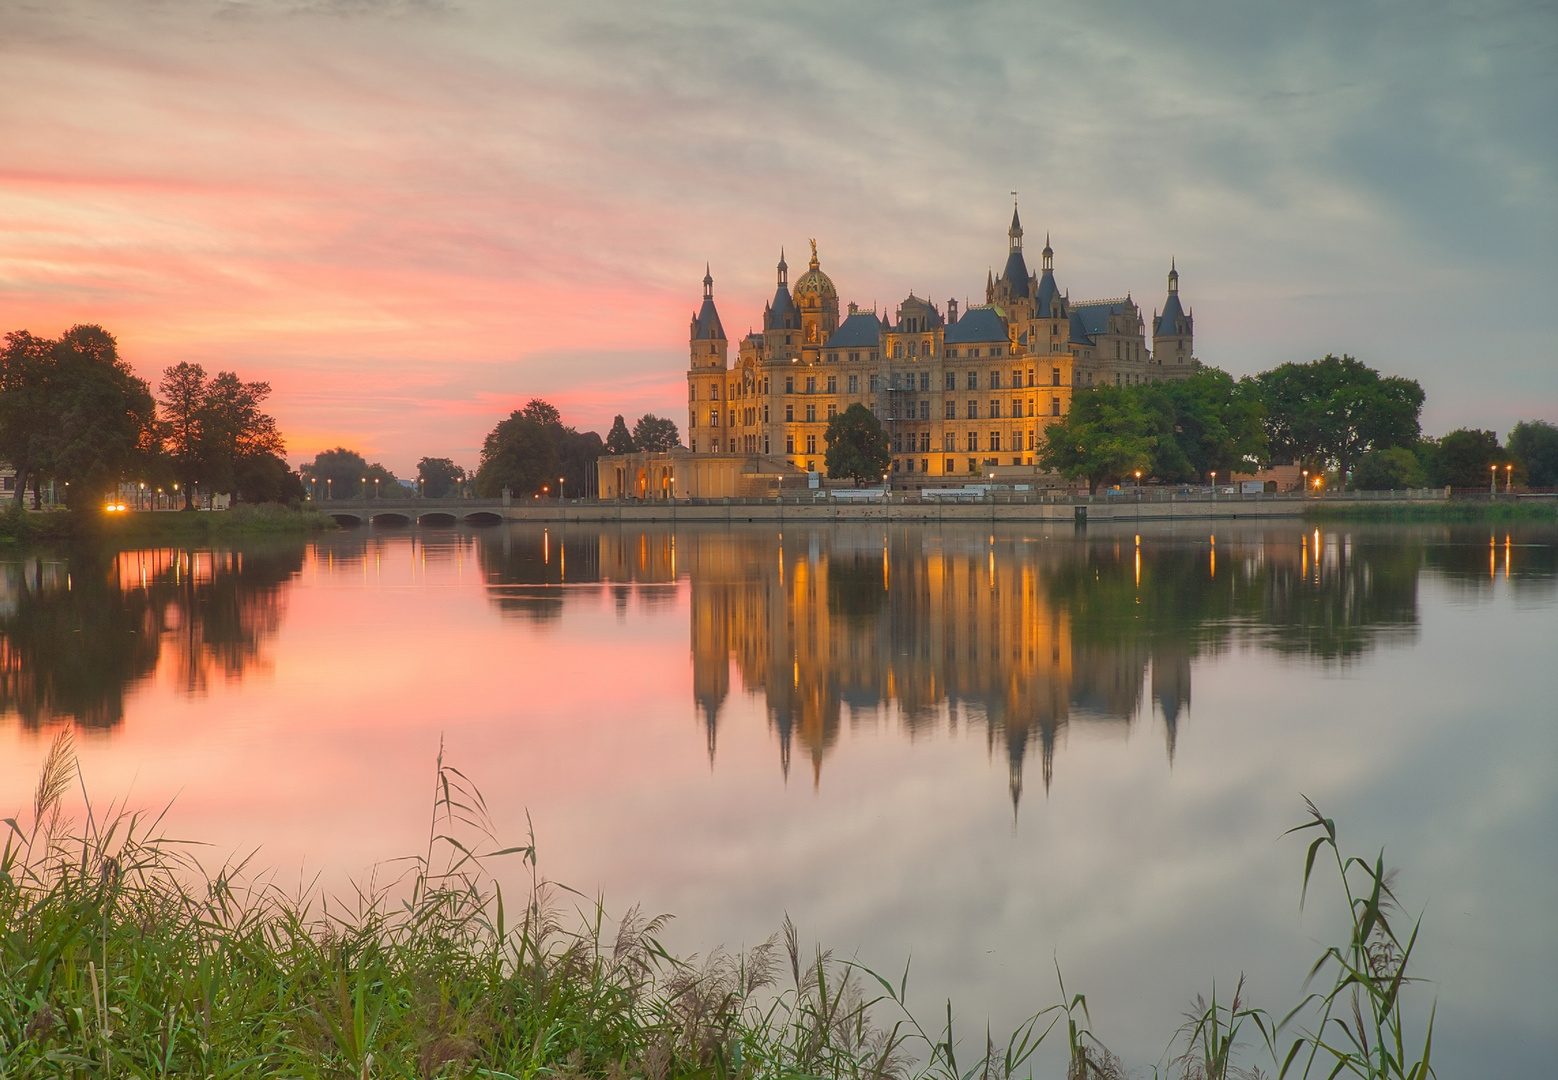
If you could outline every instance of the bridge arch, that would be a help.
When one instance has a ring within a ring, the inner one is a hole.
[[[457,525],[460,521],[455,514],[445,511],[434,511],[420,514],[417,519],[417,523],[421,525],[447,527]]]
[[[371,525],[409,525],[413,521],[410,517],[403,513],[396,511],[385,511],[372,514],[369,520]]]
[[[484,526],[501,524],[503,519],[500,514],[490,511],[474,511],[464,515],[464,520],[467,524]]]

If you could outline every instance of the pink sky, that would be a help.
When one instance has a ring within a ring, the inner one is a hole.
[[[732,336],[757,323],[781,244],[797,266],[812,235],[845,300],[893,305],[906,294],[978,299],[987,266],[1002,259],[1010,189],[1020,189],[1029,234],[1053,234],[1060,282],[1078,299],[1131,292],[1149,311],[1161,302],[1169,255],[1177,256],[1203,359],[1239,374],[1341,350],[1425,383],[1428,431],[1558,416],[1558,384],[1543,316],[1554,275],[1555,174],[1551,139],[1532,139],[1552,77],[1518,21],[1441,26],[1414,16],[1384,27],[1341,14],[1284,28],[1161,19],[1148,8],[1121,23],[1080,6],[1039,16],[1023,6],[956,12],[759,13],[693,5],[176,4],[67,2],[0,13],[0,327],[55,335],[77,321],[106,325],[143,377],[183,359],[269,381],[293,462],[342,442],[406,476],[423,454],[471,463],[494,422],[533,394],[554,400],[570,423],[604,431],[614,413],[658,412],[683,422],[685,331],[706,260],[713,263],[721,315]]]

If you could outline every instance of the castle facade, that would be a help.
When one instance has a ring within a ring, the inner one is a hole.
[[[960,483],[1011,466],[1034,468],[1046,427],[1067,415],[1074,393],[1102,384],[1127,385],[1187,377],[1194,369],[1193,316],[1180,302],[1177,270],[1170,266],[1167,298],[1149,325],[1131,296],[1076,303],[1057,283],[1047,236],[1038,272],[1030,272],[1023,252],[1023,229],[1014,206],[1003,272],[986,276],[985,303],[960,312],[956,299],[942,307],[911,294],[889,315],[849,303],[842,319],[837,288],[821,267],[814,240],[808,269],[791,286],[782,253],[774,298],[763,308],[762,329],[737,342],[735,358],[715,304],[712,274],[705,273],[701,308],[692,316],[689,333],[688,414],[684,440],[693,462],[601,462],[602,497],[668,498],[752,494],[777,473],[823,470],[827,420],[858,402],[870,408],[888,432],[895,483]]]

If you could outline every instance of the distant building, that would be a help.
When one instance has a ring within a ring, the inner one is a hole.
[[[1193,315],[1182,306],[1172,259],[1166,301],[1152,319],[1150,349],[1147,321],[1131,296],[1075,303],[1057,283],[1047,236],[1039,272],[1030,274],[1023,253],[1023,230],[1015,206],[1002,275],[987,275],[984,304],[961,312],[954,298],[943,308],[910,293],[892,316],[850,303],[841,321],[837,287],[821,267],[814,240],[808,268],[791,287],[783,253],[778,264],[776,292],[762,313],[762,329],[738,341],[735,360],[713,298],[713,275],[706,271],[701,308],[690,318],[686,457],[674,461],[667,455],[628,455],[601,459],[601,497],[714,497],[755,493],[763,478],[823,470],[827,420],[858,402],[880,418],[889,435],[895,481],[980,476],[993,467],[1032,467],[1046,427],[1067,415],[1075,389],[1107,384],[1128,385],[1187,377],[1194,368]]]

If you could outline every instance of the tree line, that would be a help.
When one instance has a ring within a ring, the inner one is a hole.
[[[15,470],[15,502],[20,505],[29,486],[37,501],[43,483],[53,482],[61,488],[68,506],[97,504],[128,476],[179,494],[189,508],[197,491],[227,492],[244,501],[284,501],[302,495],[296,478],[283,458],[284,444],[273,418],[260,408],[272,390],[266,382],[247,382],[229,370],[209,376],[199,364],[180,363],[164,370],[157,397],[118,354],[114,336],[97,325],[76,325],[55,340],[22,331],[8,333],[0,353],[0,454]]]
[[[1103,386],[1077,393],[1065,420],[1050,427],[1038,456],[1040,464],[1074,480],[1086,480],[1090,489],[1134,479],[1206,483],[1214,474],[1251,473],[1272,463],[1297,465],[1338,485],[1377,490],[1427,486],[1486,487],[1493,466],[1516,484],[1558,486],[1558,427],[1541,420],[1517,423],[1506,448],[1492,431],[1459,429],[1439,438],[1424,437],[1419,424],[1425,394],[1416,380],[1383,376],[1354,357],[1329,355],[1307,363],[1286,363],[1260,374],[1236,380],[1219,369],[1203,366],[1183,381],[1117,387]]]

